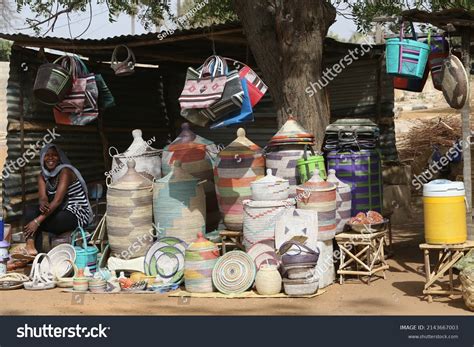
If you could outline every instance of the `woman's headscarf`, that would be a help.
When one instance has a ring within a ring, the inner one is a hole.
[[[89,200],[88,195],[88,191],[86,183],[78,169],[73,166],[68,158],[62,149],[60,149],[57,145],[53,144],[47,144],[41,149],[40,153],[40,157],[41,173],[45,180],[55,177],[60,173],[63,168],[68,168],[72,170],[79,181],[85,193],[88,204],[89,212],[89,223],[91,223],[93,218],[93,212]],[[49,171],[44,164],[44,159],[47,152],[50,148],[55,148],[58,154],[60,159],[60,163],[53,171]]]

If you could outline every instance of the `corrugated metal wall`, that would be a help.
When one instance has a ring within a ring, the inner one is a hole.
[[[154,147],[161,148],[172,138],[169,132],[169,121],[165,116],[161,77],[157,69],[138,69],[134,75],[120,78],[115,76],[109,66],[89,64],[91,71],[102,74],[115,98],[117,106],[106,111],[101,117],[101,122],[96,121],[86,126],[60,126],[54,131],[61,136],[55,142],[64,149],[71,161],[81,172],[87,182],[104,182],[104,172],[110,169],[107,164],[109,160],[104,154],[104,146],[115,146],[120,152],[126,149],[132,141],[131,132],[134,128],[143,129],[145,141],[155,136],[156,140]],[[10,75],[7,91],[8,109],[8,134],[7,139],[8,151],[7,164],[17,161],[30,146],[42,140],[48,130],[56,127],[51,107],[41,104],[34,99],[32,91],[37,69],[42,62],[37,57],[37,52],[16,47],[11,54]],[[24,203],[37,202],[37,175],[39,171],[39,163],[37,155],[22,168],[16,169],[4,180],[4,205],[8,212],[8,219],[15,220],[21,216]]]

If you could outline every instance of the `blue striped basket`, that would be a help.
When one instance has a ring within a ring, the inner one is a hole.
[[[426,43],[418,42],[416,34],[412,23],[411,25],[414,39],[405,39],[404,36],[403,24],[400,31],[400,38],[391,38],[386,41],[386,61],[387,73],[394,76],[417,78],[422,79],[427,65],[428,58],[430,51],[430,46]]]

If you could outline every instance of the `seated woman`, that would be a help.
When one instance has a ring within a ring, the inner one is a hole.
[[[54,144],[47,144],[40,153],[41,172],[38,177],[39,205],[27,206],[24,216],[24,232],[26,240],[26,248],[22,250],[23,256],[35,256],[42,247],[42,230],[57,235],[68,231],[72,231],[79,226],[84,227],[91,223],[93,215],[85,182],[79,171],[72,165],[63,151]]]

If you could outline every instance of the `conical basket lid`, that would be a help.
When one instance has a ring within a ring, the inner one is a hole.
[[[142,130],[138,129],[132,130],[133,141],[126,151],[117,156],[131,157],[153,152],[159,153],[161,151],[154,148],[149,145],[143,138]]]
[[[191,129],[189,123],[186,122],[181,125],[181,132],[178,136],[171,144],[184,144],[194,142],[197,136]]]
[[[233,151],[240,148],[245,147],[255,150],[260,150],[261,148],[246,137],[246,134],[245,129],[241,128],[240,127],[237,131],[237,138],[228,145],[221,153],[226,151],[229,150]]]
[[[152,184],[152,181],[138,173],[135,168],[136,164],[135,160],[131,160],[127,161],[128,170],[121,178],[111,184],[110,187],[117,189],[128,190],[140,189],[145,188],[151,188]]]
[[[315,191],[326,191],[335,190],[337,186],[333,183],[325,181],[321,178],[319,174],[319,170],[315,169],[313,175],[307,182],[298,187],[306,190]]]
[[[197,183],[199,179],[191,175],[184,170],[183,169],[181,165],[182,165],[180,161],[176,160],[170,172],[164,177],[156,181],[156,182],[163,183],[173,183],[177,182],[194,181]]]
[[[302,143],[303,142],[314,139],[314,135],[313,135],[303,128],[294,118],[295,117],[290,116],[286,122],[275,135],[271,138],[270,143],[279,142],[283,142],[281,141],[287,139],[287,142],[290,142],[302,139]]]
[[[253,184],[270,183],[268,184],[275,183],[289,181],[277,176],[274,176],[271,169],[267,169],[266,171],[267,175],[262,178],[257,180],[251,183]]]
[[[197,236],[197,239],[192,242],[185,251],[196,251],[213,250],[217,248],[216,244],[212,242],[205,238],[201,232],[199,232]]]

